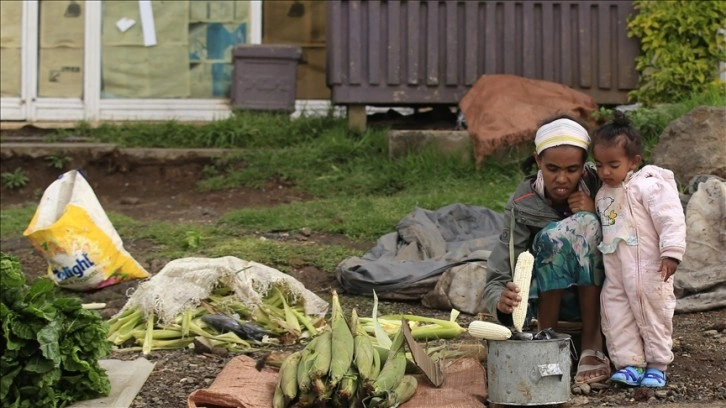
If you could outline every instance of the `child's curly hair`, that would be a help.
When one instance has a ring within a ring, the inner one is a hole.
[[[590,147],[593,148],[597,145],[606,146],[622,146],[629,157],[642,156],[644,151],[644,144],[641,136],[637,129],[631,123],[631,122],[623,112],[615,110],[612,120],[597,129]]]

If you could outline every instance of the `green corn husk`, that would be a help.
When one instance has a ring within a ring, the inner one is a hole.
[[[405,374],[407,361],[405,353],[403,330],[400,330],[393,339],[391,348],[386,360],[379,374],[373,384],[373,394],[377,395],[383,392],[394,390],[396,386],[400,383]]]
[[[307,407],[313,407],[315,406],[316,398],[315,394],[314,394],[311,389],[310,391],[298,394],[298,399],[296,405],[297,406],[302,408]]]
[[[290,330],[295,336],[299,337],[302,331],[299,320],[298,320],[297,316],[293,313],[292,309],[288,304],[283,295],[278,288],[274,288],[278,293],[282,303],[285,321]]]
[[[327,376],[330,368],[332,351],[332,331],[325,331],[317,337],[318,341],[315,347],[313,360],[309,375],[311,377],[313,384],[313,388],[318,396],[323,394],[325,392],[325,388],[323,378]]]
[[[319,337],[316,337],[307,344],[307,345],[301,352],[301,358],[296,372],[298,386],[301,394],[312,392],[312,381],[309,374],[315,357],[314,351],[318,341]]]
[[[331,386],[330,382],[325,379],[321,379],[320,385],[321,389],[317,390],[314,379],[314,385],[313,387],[316,393],[316,396],[314,402],[314,406],[323,408],[326,407],[330,407],[333,403],[333,399],[336,388]]]
[[[174,349],[178,349],[186,347],[195,340],[192,338],[180,338],[164,340],[153,338],[151,341],[151,350]],[[136,340],[136,343],[143,346],[146,340],[142,338]]]
[[[405,319],[409,321],[409,325],[412,337],[416,340],[452,339],[467,331],[454,320],[446,320],[407,314],[400,314],[398,315],[392,315],[380,316],[375,320],[372,318],[362,318],[360,319],[367,333],[372,334],[376,333],[376,327],[380,327],[383,331],[389,335],[395,333],[400,329],[401,319]]]
[[[355,333],[354,338],[354,364],[361,378],[364,383],[371,383],[379,375],[381,362],[380,354],[374,349],[372,341],[363,328],[359,323],[356,309],[353,309],[350,322],[352,329]]]
[[[146,355],[150,354],[152,348],[153,336],[155,315],[152,311],[147,317],[146,333],[144,339],[142,347],[142,355]]]
[[[189,336],[190,332],[190,327],[192,320],[192,313],[193,313],[191,309],[186,309],[183,313],[183,315],[181,323],[181,334],[184,338],[185,337]]]
[[[336,387],[338,383],[348,371],[350,369],[354,354],[354,342],[353,335],[344,317],[337,292],[333,290],[332,297],[332,320],[331,324],[332,328],[331,339],[331,360],[329,370],[329,381],[332,387]]]
[[[349,406],[351,402],[355,399],[359,381],[359,376],[357,371],[352,365],[346,374],[342,378],[339,383],[335,396],[335,406],[345,407]]]
[[[297,370],[302,354],[300,350],[289,355],[283,362],[278,373],[278,385],[284,397],[285,406],[287,406],[290,402],[296,398],[298,392],[297,375]]]
[[[416,378],[410,375],[405,375],[399,384],[396,388],[394,392],[397,405],[402,404],[412,398],[415,393],[417,389],[418,384]]]
[[[284,408],[288,406],[282,390],[279,382],[275,387],[274,393],[273,396],[273,405],[272,403],[273,408]]]

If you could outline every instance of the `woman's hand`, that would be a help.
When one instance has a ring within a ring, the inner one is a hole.
[[[576,191],[570,195],[568,199],[568,203],[569,207],[573,214],[582,211],[595,212],[595,204],[593,199],[589,195],[585,193],[580,191]]]
[[[521,297],[518,295],[519,289],[520,290],[516,284],[512,282],[508,282],[503,290],[497,303],[497,309],[501,312],[507,314],[512,314],[514,309],[519,303],[521,301]]]

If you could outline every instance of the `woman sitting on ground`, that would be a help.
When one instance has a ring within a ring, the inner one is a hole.
[[[536,131],[534,160],[539,168],[538,173],[526,177],[509,200],[504,213],[504,227],[497,245],[488,259],[488,274],[484,294],[485,305],[503,325],[512,326],[512,311],[522,301],[529,301],[528,317],[536,317],[539,330],[550,328],[557,330],[559,321],[580,321],[582,325],[581,354],[574,383],[594,383],[606,380],[610,374],[610,362],[603,352],[603,341],[600,329],[600,293],[604,278],[602,256],[597,247],[601,239],[601,226],[595,211],[594,198],[601,184],[593,164],[586,162],[590,140],[587,130],[575,120],[565,115],[552,120],[547,121]],[[527,249],[536,257],[530,293],[524,295],[512,281],[512,270],[518,255]]]

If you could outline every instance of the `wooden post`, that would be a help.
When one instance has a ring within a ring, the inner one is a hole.
[[[347,105],[348,129],[354,132],[364,132],[366,129],[366,105]]]

